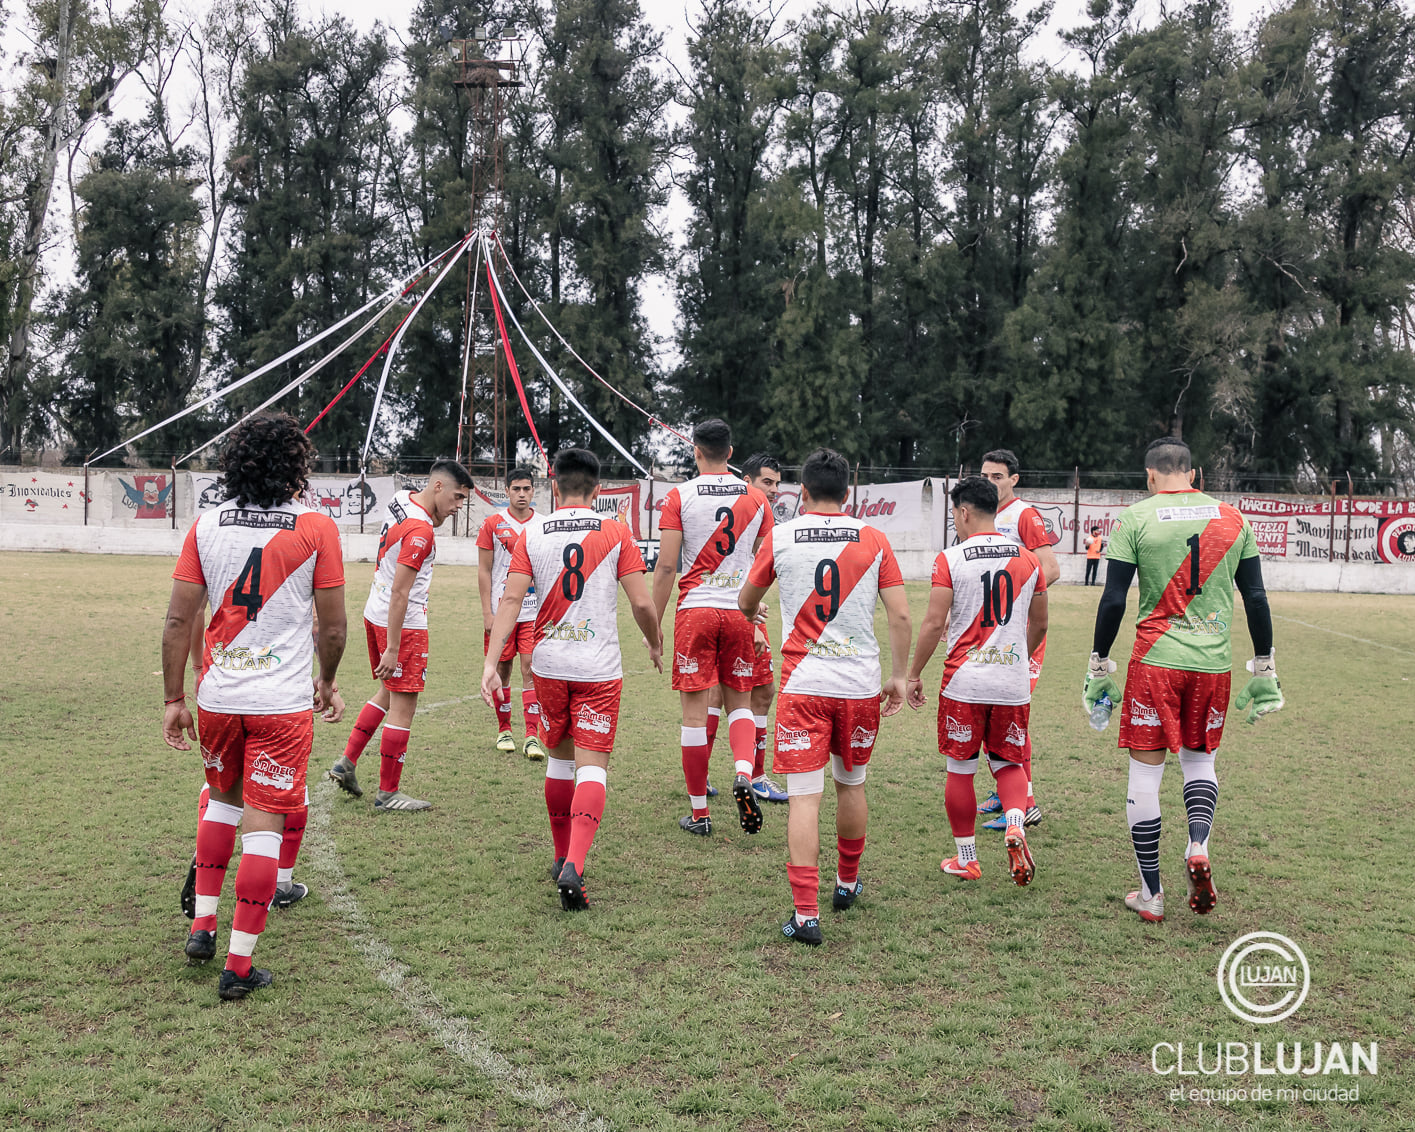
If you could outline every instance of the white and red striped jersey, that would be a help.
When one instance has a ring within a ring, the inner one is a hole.
[[[1029,703],[1031,691],[1027,646],[1028,613],[1034,595],[1047,589],[1037,556],[1004,535],[990,532],[973,536],[937,555],[931,585],[953,589],[948,634],[948,646],[940,694],[965,703],[1012,705]]]
[[[1032,550],[1051,545],[1056,541],[1049,534],[1041,517],[1036,508],[1015,497],[1006,506],[999,509],[994,518],[994,524],[998,533],[1015,544]]]
[[[665,498],[659,523],[660,530],[680,530],[683,535],[683,562],[687,565],[680,579],[677,608],[736,608],[740,590],[752,565],[754,543],[771,529],[774,521],[772,509],[764,493],[730,473],[701,475],[671,489]]]
[[[435,558],[435,535],[432,517],[406,490],[396,493],[387,505],[385,520],[381,531],[374,578],[363,614],[365,619],[376,626],[387,627],[390,600],[398,565],[408,565],[417,571],[409,596],[402,628],[427,629],[427,610],[432,572]]]
[[[807,513],[770,531],[751,568],[749,581],[764,588],[777,579],[783,636],[780,691],[786,693],[855,700],[879,695],[881,686],[880,648],[874,632],[874,613],[879,590],[904,584],[891,544],[881,532],[847,515]]]
[[[476,543],[479,549],[493,550],[491,605],[494,616],[506,588],[506,582],[515,545],[534,513],[524,523],[517,520],[508,509],[502,509],[486,517],[479,531]],[[517,622],[531,621],[535,619],[537,608],[536,589],[533,581],[522,602]]]
[[[646,565],[628,527],[611,517],[599,515],[587,507],[567,507],[529,521],[517,541],[509,571],[530,576],[540,596],[535,624],[537,640],[532,658],[532,671],[536,676],[578,682],[620,680],[622,671],[617,622],[619,581],[628,574],[646,572]]]
[[[273,508],[240,507],[233,499],[202,515],[188,531],[173,577],[207,587],[212,616],[206,629],[198,703],[203,710],[228,714],[282,714],[312,710],[313,592],[345,584],[338,530],[330,517],[293,502]]]

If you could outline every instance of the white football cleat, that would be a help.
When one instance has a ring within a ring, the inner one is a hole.
[[[1127,894],[1125,898],[1125,906],[1136,912],[1143,920],[1156,923],[1162,922],[1164,918],[1164,894],[1162,890],[1148,899],[1143,899],[1139,890]]]

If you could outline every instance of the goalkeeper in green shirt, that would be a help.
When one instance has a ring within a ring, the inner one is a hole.
[[[1255,654],[1247,666],[1252,676],[1233,702],[1251,722],[1284,706],[1273,657],[1271,618],[1254,535],[1239,511],[1194,489],[1190,449],[1182,440],[1167,436],[1149,445],[1145,459],[1150,497],[1124,510],[1110,539],[1105,587],[1098,609],[1082,703],[1089,715],[1106,696],[1120,710],[1119,746],[1130,751],[1127,817],[1141,878],[1140,890],[1127,894],[1125,904],[1149,922],[1163,921],[1164,896],[1159,874],[1160,809],[1159,792],[1167,752],[1179,752],[1190,841],[1185,856],[1190,908],[1202,915],[1212,910],[1217,899],[1209,856],[1209,841],[1218,791],[1214,767],[1228,707],[1232,663],[1231,642],[1235,585],[1240,593]],[[1140,597],[1136,636],[1122,700],[1108,655],[1124,616],[1128,589],[1138,573]]]

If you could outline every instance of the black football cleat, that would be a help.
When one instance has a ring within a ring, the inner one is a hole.
[[[835,911],[845,911],[851,908],[863,891],[863,882],[857,879],[853,886],[837,884],[834,889],[832,899],[832,906]]]
[[[272,910],[279,909],[287,909],[305,898],[309,892],[308,886],[302,883],[294,882],[289,889],[282,890],[277,887],[269,906]]]
[[[710,816],[706,815],[701,818],[695,818],[690,814],[680,818],[680,828],[694,835],[705,837],[711,836],[712,826]]]
[[[798,923],[794,910],[782,927],[782,934],[790,940],[812,946],[822,945],[823,939],[818,918],[814,917],[808,919],[803,923]]]
[[[190,933],[185,945],[184,951],[190,963],[205,963],[214,957],[216,948],[214,932],[198,930]]]
[[[196,893],[196,857],[193,855],[186,878],[181,890],[180,899],[180,904],[182,912],[186,918],[194,920],[196,913],[195,907]]]
[[[549,871],[550,879],[554,882],[558,880],[565,863],[565,858],[557,856],[554,859]]]
[[[244,979],[228,969],[223,969],[219,982],[218,992],[221,999],[227,1001],[236,1001],[242,999],[255,990],[271,986],[274,980],[270,970],[253,968]]]
[[[562,909],[566,911],[577,911],[589,909],[589,903],[586,897],[583,878],[571,862],[566,861],[557,881]]]
[[[735,774],[732,792],[738,809],[739,821],[744,832],[748,834],[755,834],[761,830],[763,820],[762,811],[752,787],[751,779],[747,774]]]

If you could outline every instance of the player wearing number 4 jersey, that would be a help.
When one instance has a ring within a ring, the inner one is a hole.
[[[910,638],[910,622],[902,575],[885,535],[841,512],[848,490],[849,466],[842,456],[826,448],[809,455],[802,469],[802,515],[768,533],[739,597],[741,612],[753,619],[772,580],[778,581],[783,640],[773,770],[787,777],[789,876],[795,910],[781,928],[787,939],[814,945],[822,942],[818,908],[819,812],[827,764],[836,785],[838,865],[832,903],[837,912],[850,908],[860,896],[859,868],[867,831],[866,773],[882,718],[902,708]],[[881,712],[881,669],[873,622],[877,596],[886,608],[893,665]]]
[[[621,585],[629,598],[633,615],[648,642],[651,662],[661,672],[662,644],[655,612],[644,581],[645,563],[626,526],[591,509],[599,488],[599,460],[585,449],[567,449],[555,456],[555,512],[529,520],[517,541],[510,566],[505,594],[494,619],[481,682],[482,698],[491,706],[501,685],[496,659],[513,630],[523,596],[533,583],[539,596],[532,667],[539,695],[541,736],[548,749],[545,797],[555,851],[551,874],[558,887],[563,910],[588,908],[584,882],[586,858],[605,809],[608,763],[617,727],[622,678],[617,622],[617,592]]]
[[[1271,619],[1255,540],[1249,524],[1236,509],[1194,490],[1190,451],[1182,441],[1168,436],[1150,444],[1145,460],[1151,497],[1123,511],[1110,540],[1105,587],[1096,618],[1093,648],[1082,701],[1089,714],[1105,698],[1119,707],[1119,746],[1130,751],[1127,817],[1141,879],[1140,889],[1127,895],[1125,904],[1149,922],[1164,919],[1164,898],[1159,871],[1160,814],[1159,793],[1167,751],[1179,753],[1188,823],[1188,845],[1185,857],[1190,907],[1199,914],[1209,913],[1218,901],[1208,847],[1219,789],[1214,768],[1228,709],[1234,586],[1240,591],[1256,656],[1247,664],[1252,676],[1234,702],[1239,709],[1251,706],[1248,723],[1284,706],[1273,658]],[[1139,615],[1123,700],[1110,673],[1117,667],[1107,657],[1125,612],[1127,590],[1138,571],[1140,588]]]
[[[961,541],[936,557],[930,600],[908,678],[908,701],[915,710],[924,705],[921,676],[946,627],[948,642],[938,713],[938,750],[948,758],[944,805],[956,843],[957,855],[941,863],[942,872],[970,881],[982,876],[974,839],[977,807],[974,783],[980,750],[985,746],[1003,810],[1010,873],[1017,885],[1029,885],[1036,871],[1023,828],[1027,797],[1024,758],[1029,745],[1031,684],[1028,660],[1040,647],[1047,629],[1046,580],[1038,558],[997,531],[994,522],[999,496],[990,480],[977,476],[963,479],[951,491],[953,523]]]
[[[399,787],[418,697],[425,685],[429,648],[427,611],[435,552],[435,529],[465,504],[473,484],[470,475],[459,462],[440,460],[432,465],[426,485],[418,492],[399,491],[390,501],[380,536],[374,578],[364,610],[364,623],[372,674],[382,684],[378,692],[361,710],[342,756],[331,766],[329,777],[354,797],[363,796],[355,775],[358,759],[381,722],[379,789],[374,803],[375,812],[416,812],[430,809],[430,802],[405,795]]]
[[[751,704],[757,651],[766,639],[754,640],[753,626],[738,609],[738,595],[763,537],[772,525],[773,515],[765,494],[730,473],[731,431],[724,421],[712,418],[697,425],[693,432],[694,455],[700,475],[669,491],[660,517],[660,550],[653,582],[653,596],[660,625],[673,588],[680,558],[686,567],[680,582],[673,636],[673,687],[679,691],[682,709],[681,758],[692,812],[680,819],[680,827],[692,834],[710,836],[712,825],[707,801],[709,692],[720,684],[728,722],[728,739],[734,763],[733,795],[742,829],[752,835],[762,828],[762,811],[752,787],[757,730]]]
[[[269,971],[252,968],[251,956],[275,894],[286,815],[301,815],[306,805],[305,778],[314,735],[311,702],[327,721],[338,721],[344,708],[333,680],[345,645],[344,581],[338,533],[331,519],[293,501],[306,489],[313,448],[294,419],[282,414],[254,416],[236,428],[222,459],[228,500],[200,517],[188,533],[176,569],[162,641],[165,698],[163,740],[174,749],[191,750],[186,735],[198,740],[211,794],[199,820],[195,865],[194,921],[184,950],[191,962],[214,957],[218,901],[234,846],[237,823],[244,824],[243,851],[235,882],[237,905],[218,995],[232,1001],[273,982]],[[195,727],[184,694],[184,676],[193,623],[208,596],[212,615],[201,646],[202,672],[197,694],[199,718]],[[320,676],[311,683],[311,669],[317,652]],[[319,624],[317,639],[310,632],[316,610]]]

